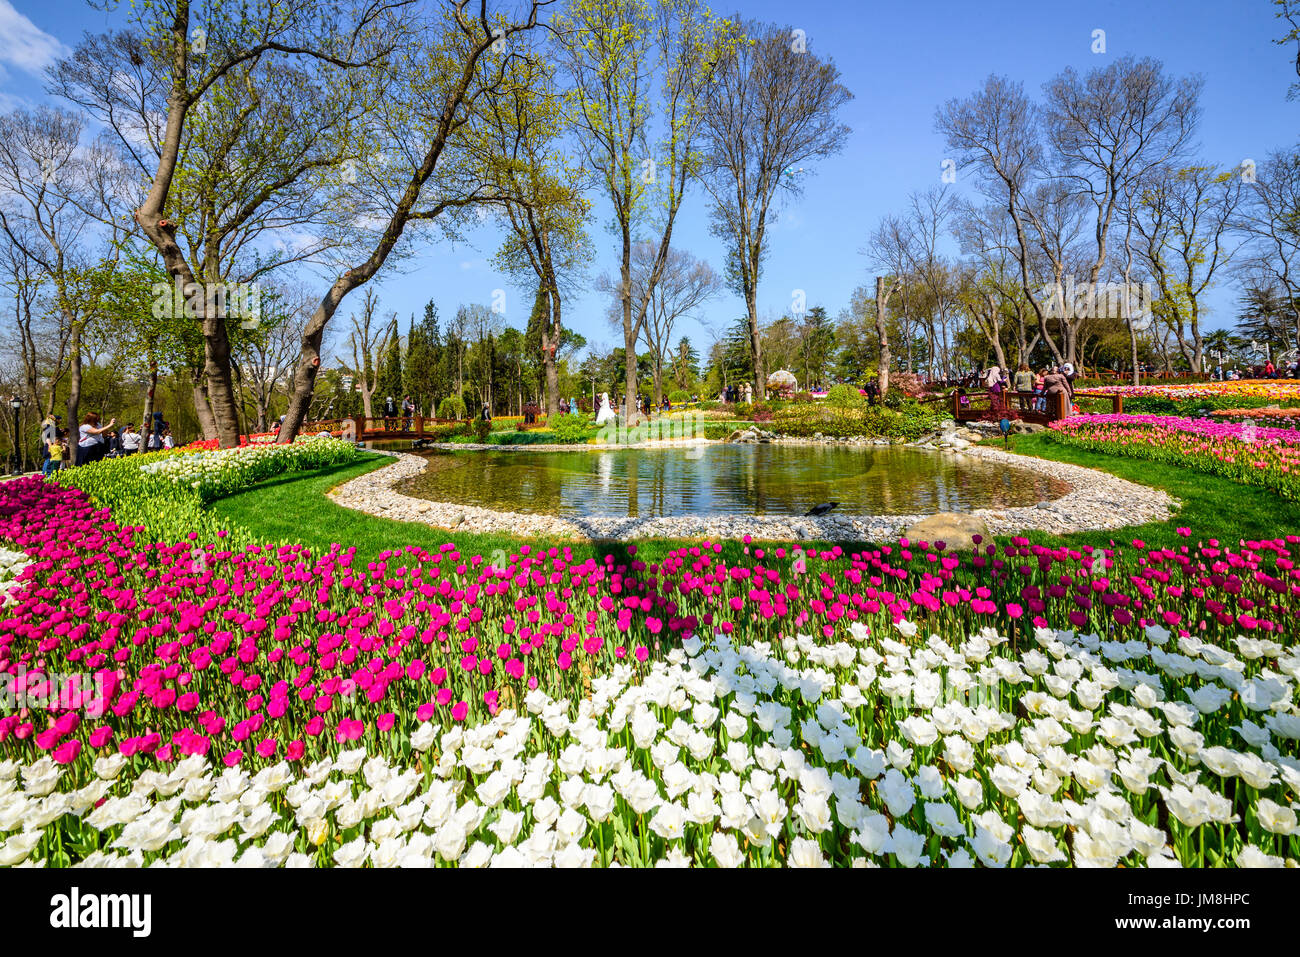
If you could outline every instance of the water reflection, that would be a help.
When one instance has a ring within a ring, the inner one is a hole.
[[[816,503],[839,501],[838,514],[912,514],[1027,505],[1065,494],[1066,484],[1031,471],[897,447],[850,448],[766,445],[719,445],[706,447],[699,458],[689,458],[684,448],[579,452],[430,452],[427,471],[401,486],[402,491],[419,497],[514,511],[562,515],[650,517],[715,514],[756,515],[802,515]]]

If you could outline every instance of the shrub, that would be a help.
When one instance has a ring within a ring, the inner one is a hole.
[[[914,398],[925,393],[926,388],[921,377],[914,373],[899,372],[891,374],[890,381],[891,391],[896,390],[906,397]]]
[[[557,415],[548,425],[554,441],[560,444],[576,444],[584,441],[589,427],[590,420],[586,414]]]
[[[478,442],[485,443],[492,431],[492,421],[484,419],[480,416],[474,420],[473,429]]]
[[[775,410],[772,404],[764,402],[755,402],[750,407],[750,415],[755,422],[769,422],[773,419]]]
[[[690,403],[691,398],[690,394],[682,390],[673,390],[668,397],[670,402],[674,404]]]
[[[721,440],[726,438],[735,431],[734,425],[712,422],[704,422],[701,427],[705,438],[712,440]]]
[[[865,434],[865,410],[839,409],[820,404],[797,406],[782,410],[773,417],[772,429],[781,434],[796,437],[812,437],[819,433],[828,437],[847,437]]]
[[[826,404],[832,408],[839,409],[857,409],[865,405],[865,399],[856,387],[848,384],[839,384],[831,387],[827,394]]]
[[[467,417],[467,409],[464,400],[458,396],[448,396],[438,405],[437,418],[442,419],[452,419],[461,420]]]
[[[928,405],[909,400],[902,403],[895,412],[896,420],[891,431],[885,434],[903,437],[912,441],[938,428],[941,423],[950,417],[946,409]]]

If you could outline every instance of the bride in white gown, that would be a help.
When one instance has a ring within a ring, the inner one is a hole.
[[[600,402],[595,422],[596,425],[602,425],[616,418],[616,414],[611,405],[608,393],[602,393],[600,396]]]

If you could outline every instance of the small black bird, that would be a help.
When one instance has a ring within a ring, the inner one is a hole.
[[[818,517],[826,514],[838,506],[839,502],[829,502],[816,505],[806,513],[806,517]]]

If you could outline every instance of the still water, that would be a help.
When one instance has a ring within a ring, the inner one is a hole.
[[[964,459],[901,447],[838,448],[829,446],[717,445],[698,447],[578,452],[429,452],[426,471],[398,486],[398,490],[416,497],[510,511],[568,516],[658,517],[716,515],[802,515],[819,503],[838,501],[837,515],[917,514],[1030,505],[1066,494],[1069,485],[1026,469],[1009,469],[975,459]]]

